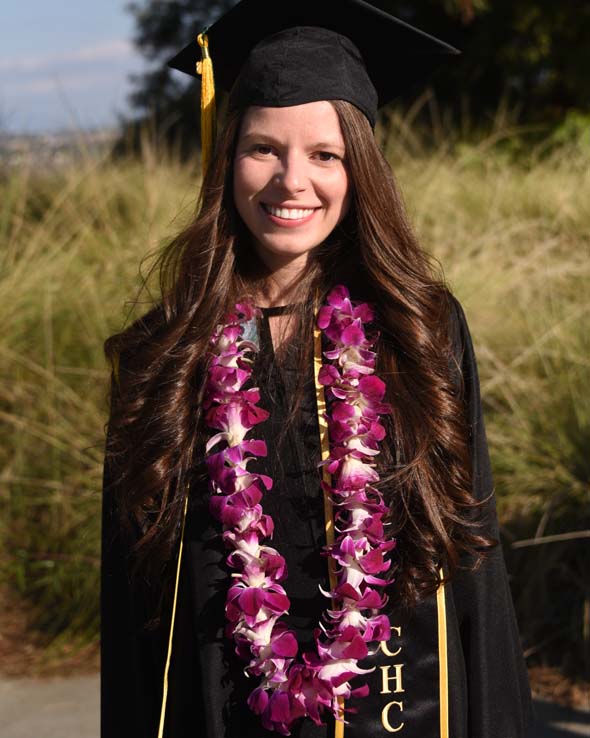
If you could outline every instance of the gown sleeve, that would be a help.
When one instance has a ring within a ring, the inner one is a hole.
[[[147,631],[144,626],[146,614],[144,604],[131,585],[130,568],[130,552],[133,542],[132,537],[123,534],[116,492],[116,471],[109,453],[110,435],[107,430],[103,483],[102,508],[101,588],[100,604],[101,618],[101,738],[154,737],[161,697],[161,689],[158,677],[162,646],[159,631]]]
[[[470,570],[468,560],[458,571],[452,582],[452,590],[464,658],[467,687],[468,738],[533,738],[533,721],[530,689],[502,550],[499,544],[485,557],[481,566],[474,571]],[[472,342],[464,312],[455,300],[454,311],[454,332],[455,354],[462,373],[464,399],[469,430],[473,477],[473,496],[479,501],[485,501],[483,521],[486,532],[495,538],[499,537],[492,475],[481,403],[478,373]]]

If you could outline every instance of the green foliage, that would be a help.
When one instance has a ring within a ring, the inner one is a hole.
[[[582,148],[587,152],[590,148],[590,113],[582,113],[578,111],[569,111],[562,122],[554,131],[552,137],[552,141],[559,146],[568,145],[572,145]]]

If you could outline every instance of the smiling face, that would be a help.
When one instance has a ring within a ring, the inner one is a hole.
[[[251,107],[246,111],[239,134],[234,164],[233,192],[237,210],[253,237],[254,246],[263,262],[273,271],[286,267],[297,270],[304,268],[311,251],[323,242],[346,215],[350,202],[350,186],[345,147],[338,116],[333,106],[326,100],[283,108]]]

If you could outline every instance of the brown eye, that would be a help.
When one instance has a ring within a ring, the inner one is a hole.
[[[317,156],[320,161],[325,162],[336,161],[340,158],[335,154],[331,152],[326,151],[318,152]]]
[[[272,146],[263,144],[259,144],[254,147],[254,152],[263,156],[268,156],[272,154]]]

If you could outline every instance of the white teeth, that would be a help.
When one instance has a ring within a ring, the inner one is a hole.
[[[270,205],[265,205],[266,211],[275,216],[284,219],[289,219],[293,220],[302,219],[311,215],[314,211],[314,209],[297,209],[277,208]]]

